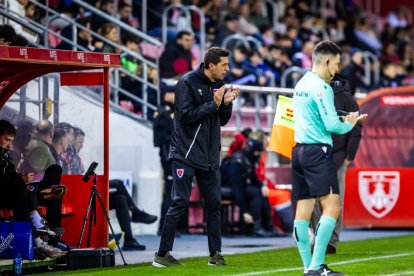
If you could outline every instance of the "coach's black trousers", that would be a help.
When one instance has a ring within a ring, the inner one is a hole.
[[[179,161],[175,160],[172,165],[173,175],[172,203],[169,208],[165,218],[160,244],[159,251],[171,251],[173,247],[175,231],[180,218],[185,214],[189,207],[192,184],[193,179],[195,175],[202,196],[203,196],[207,214],[207,225],[208,243],[210,254],[217,251],[221,252],[221,193],[220,188],[221,184],[220,173],[218,169],[213,170],[210,172],[190,167]]]

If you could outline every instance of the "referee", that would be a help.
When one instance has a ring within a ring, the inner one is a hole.
[[[340,212],[339,190],[336,169],[331,157],[332,147],[332,141],[331,134],[344,134],[352,130],[356,123],[365,119],[367,115],[360,115],[356,112],[345,116],[342,122],[336,112],[334,105],[334,96],[332,88],[329,84],[339,68],[341,49],[331,41],[322,41],[316,45],[312,57],[313,66],[311,72],[307,72],[296,85],[293,100],[294,115],[295,141],[297,143],[292,152],[293,195],[297,200],[297,207],[294,225],[294,234],[304,267],[304,275],[343,275],[342,273],[333,271],[324,264],[326,248],[330,239]],[[315,245],[312,257],[308,230],[316,198],[319,198],[323,209],[323,213],[315,231]]]

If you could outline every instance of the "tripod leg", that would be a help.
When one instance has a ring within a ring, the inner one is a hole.
[[[98,191],[96,191],[96,195],[100,204],[102,210],[105,216],[105,218],[111,230],[112,235],[115,236],[115,234],[112,226],[110,222],[110,219],[106,210],[104,204],[100,195]],[[119,245],[119,243],[120,242],[116,241],[116,244],[120,253],[121,257],[123,261],[124,265],[128,265],[127,264],[124,258],[123,253]]]
[[[83,237],[86,224],[86,222],[90,212],[93,198],[94,198],[94,194],[93,190],[92,190],[90,195],[88,204],[85,216],[84,216],[82,228],[79,240],[77,246],[79,249],[81,246],[81,245]]]
[[[91,239],[92,225],[96,226],[96,191],[93,191],[93,197],[92,202],[90,215],[89,220],[89,226],[87,242],[87,247],[89,248],[91,244]]]

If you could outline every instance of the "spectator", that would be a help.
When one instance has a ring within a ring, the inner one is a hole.
[[[406,27],[408,23],[407,22],[407,12],[409,12],[405,7],[401,6],[397,6],[396,8],[387,15],[386,21],[393,29],[400,27]]]
[[[71,174],[69,168],[70,160],[73,154],[74,148],[73,150],[74,136],[74,128],[70,124],[63,122],[56,124],[54,130],[54,134],[53,136],[51,152],[55,159],[57,164],[61,165],[63,174]]]
[[[122,250],[127,251],[142,250],[146,249],[145,245],[141,245],[133,236],[131,226],[131,222],[140,222],[150,224],[156,221],[158,217],[149,214],[137,208],[128,192],[125,187],[122,181],[118,180],[110,180],[109,185],[110,190],[109,197],[109,209],[116,209],[116,215],[122,231],[125,233],[125,240],[123,245]],[[130,216],[130,210],[133,213]]]
[[[245,149],[247,141],[247,139],[252,131],[252,129],[250,128],[246,128],[241,132],[236,134],[232,143],[231,144],[227,153],[227,157],[229,157],[233,154],[240,150]]]
[[[12,148],[9,152],[11,158],[16,166],[16,170],[19,172],[32,172],[33,170],[27,161],[27,146],[29,143],[35,130],[33,124],[29,121],[22,121],[17,124],[17,131],[16,135]]]
[[[11,25],[7,24],[2,24],[4,25],[0,25],[0,45],[5,46],[9,46],[14,43],[14,42],[16,38],[16,32],[14,28]]]
[[[80,18],[76,22],[84,28],[77,27],[77,46],[74,50],[83,51],[90,51],[94,50],[93,46],[91,45],[92,37],[90,30],[91,26],[89,19],[85,18]],[[72,39],[73,32],[72,25],[67,25],[61,32],[62,37],[66,38],[70,41],[74,40]],[[75,46],[63,39],[56,47],[57,49],[68,50],[73,50]]]
[[[250,15],[250,6],[248,2],[244,2],[246,3],[241,4],[239,8],[239,15],[237,23],[237,30],[236,32],[243,35],[254,35],[259,33],[259,29],[253,24],[248,21],[248,19]]]
[[[142,99],[142,91],[141,84],[137,80],[127,74],[121,73],[121,87],[135,96]],[[128,71],[132,75],[136,76],[140,76],[142,71],[140,65],[139,61],[134,57],[128,54],[126,54],[121,57],[121,63],[122,67]],[[125,47],[132,52],[139,53],[139,39],[135,36],[129,33],[126,33],[123,38],[122,42]],[[119,93],[119,101],[132,101],[134,106],[134,112],[142,112],[142,104],[138,101],[132,99],[126,95]]]
[[[16,38],[12,44],[10,45],[13,46],[25,47],[29,46],[29,41],[23,36],[19,34],[18,35],[17,33]]]
[[[294,65],[298,66],[306,70],[311,70],[312,66],[312,55],[315,44],[313,41],[307,41],[303,43],[301,52],[295,53],[292,58],[293,65]]]
[[[341,74],[343,77],[349,81],[350,89],[351,92],[354,96],[355,92],[367,89],[367,85],[365,84],[364,77],[365,73],[363,65],[363,57],[362,52],[358,49],[354,49],[351,53],[351,60],[349,64],[342,69]]]
[[[229,82],[234,83],[240,84],[255,83],[256,81],[256,76],[253,70],[247,68],[247,55],[249,54],[249,50],[243,46],[239,46],[233,50],[232,54],[229,58],[230,72],[227,76]]]
[[[397,87],[402,86],[402,80],[399,78],[398,73],[398,69],[396,64],[392,62],[385,62],[382,68],[382,74],[380,78],[380,86],[383,87]]]
[[[263,60],[263,58],[261,54],[258,50],[252,50],[249,54],[249,60],[246,67],[250,70],[256,74],[257,80],[257,84],[260,86],[270,86],[272,83],[273,78],[274,80],[274,76],[272,72],[269,67],[267,67]]]
[[[192,55],[191,51],[193,44],[194,38],[193,34],[187,31],[182,31],[177,34],[176,40],[167,44],[160,58],[159,65],[160,63],[160,78],[176,78],[192,70]]]
[[[53,124],[46,120],[44,120],[39,122],[36,126],[36,134],[32,140],[29,143],[27,148],[28,152],[28,160],[29,164],[37,174],[39,172],[44,172],[48,167],[57,163],[51,152],[50,147],[52,143],[53,136],[54,130]]]
[[[98,34],[102,36],[107,40],[115,44],[119,44],[119,35],[117,26],[112,23],[106,23],[100,27],[98,31]],[[100,41],[102,40],[97,39],[94,44],[96,53],[97,52],[110,53],[118,53],[119,49],[105,41]]]
[[[131,5],[127,3],[123,2],[121,2],[119,6],[118,15],[118,19],[122,22],[136,29],[138,29],[139,23],[137,19],[133,16],[132,12],[133,10]],[[126,35],[130,32],[123,30],[121,27],[120,34],[121,40],[122,42],[125,38],[125,34]]]
[[[104,13],[109,16],[113,16],[114,14],[114,4],[113,0],[101,0],[103,1],[99,1],[99,9]],[[91,29],[96,32],[97,31],[105,24],[108,24],[109,22],[107,19],[96,14],[93,14],[91,22]]]
[[[221,46],[225,38],[231,35],[236,34],[237,30],[237,26],[239,18],[236,14],[230,13],[225,16],[224,21],[224,26],[219,27],[213,44],[218,45],[216,46]],[[228,50],[233,48],[232,45],[227,45]]]
[[[26,13],[25,8],[29,3],[29,1],[27,0],[6,0],[8,1],[9,9],[14,15],[15,16],[25,18]],[[37,44],[38,40],[38,36],[29,30],[25,28],[21,24],[16,22],[17,21],[10,20],[10,24],[12,25],[15,30],[17,34],[20,34],[27,38],[29,42],[33,44]],[[29,23],[29,21],[26,22]]]
[[[74,151],[71,159],[70,160],[70,170],[71,174],[81,175],[84,174],[85,170],[84,165],[80,156],[79,157],[79,153],[83,147],[84,144],[85,134],[80,128],[75,127],[74,130],[74,142],[73,147]]]
[[[261,141],[248,139],[246,148],[235,153],[225,162],[223,162],[221,168],[222,176],[222,186],[231,186],[231,193],[237,205],[240,209],[240,213],[245,226],[247,234],[259,236],[270,236],[274,235],[274,231],[271,220],[271,209],[267,198],[269,190],[257,177],[255,167],[264,149]]]
[[[33,176],[30,174],[18,174],[14,165],[8,153],[12,143],[16,135],[16,129],[11,123],[5,120],[0,120],[0,202],[0,208],[13,208],[14,221],[30,221],[36,230],[45,230],[45,223],[36,210],[37,206],[33,200],[28,195],[25,182],[31,182]],[[37,251],[49,257],[55,258],[61,256],[63,253],[58,249],[48,245],[39,238],[35,231],[34,236],[35,236],[34,243]]]

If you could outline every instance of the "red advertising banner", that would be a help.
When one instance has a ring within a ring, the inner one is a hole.
[[[413,183],[414,175],[414,168],[349,168],[346,177],[346,188],[344,204],[344,217],[343,221],[344,227],[414,227],[414,187]]]

